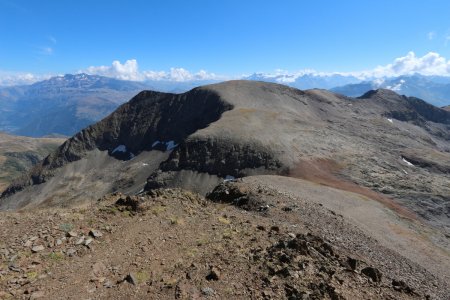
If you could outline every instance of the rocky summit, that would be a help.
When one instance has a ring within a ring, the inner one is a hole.
[[[149,298],[154,299],[249,299],[449,299],[450,292],[450,111],[433,106],[418,98],[402,96],[390,90],[372,90],[360,97],[353,98],[318,89],[304,91],[277,84],[251,81],[230,81],[199,87],[182,94],[143,91],[101,121],[79,132],[4,190],[0,198],[1,234],[0,297],[63,299],[70,296],[97,299]]]

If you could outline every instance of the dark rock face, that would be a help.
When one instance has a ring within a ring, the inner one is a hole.
[[[223,102],[217,95],[200,90],[193,90],[189,93],[179,95],[145,91],[140,93],[129,102],[123,105],[111,115],[95,125],[91,126],[77,134],[60,147],[58,152],[44,160],[43,165],[53,169],[61,166],[67,162],[79,160],[86,152],[95,148],[111,151],[119,145],[123,145],[131,152],[136,154],[144,150],[150,150],[154,141],[181,141],[194,132],[219,119],[223,112],[233,108],[230,104]]]
[[[361,273],[372,279],[373,282],[381,282],[382,275],[380,271],[378,269],[371,267],[367,267],[363,269],[362,268]]]
[[[245,176],[245,169],[253,169],[262,168],[276,172],[283,166],[264,145],[252,144],[236,144],[229,141],[217,139],[199,140],[194,140],[189,140],[182,144],[175,150],[171,154],[168,160],[161,165],[161,171],[194,170],[204,173],[215,174],[221,177],[229,175],[235,177],[240,177]]]

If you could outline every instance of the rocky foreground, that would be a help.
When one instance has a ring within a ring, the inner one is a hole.
[[[357,227],[344,215],[310,199],[311,195],[301,197],[275,190],[270,185],[242,180],[222,183],[205,198],[194,193],[176,189],[159,189],[136,196],[127,196],[119,193],[108,195],[91,205],[72,209],[49,208],[32,212],[0,213],[0,299],[279,299],[446,299],[450,296],[445,274],[430,271],[401,254],[402,250],[393,251]]]

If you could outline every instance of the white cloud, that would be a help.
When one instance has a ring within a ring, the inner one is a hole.
[[[85,70],[79,72],[84,72],[90,74],[111,77],[123,80],[131,80],[140,81],[144,79],[144,76],[141,75],[138,70],[138,65],[136,59],[127,60],[124,64],[121,64],[120,61],[113,61],[111,66],[93,66],[89,67]]]
[[[411,51],[405,56],[395,59],[393,63],[383,66],[379,66],[372,70],[359,72],[359,75],[363,77],[373,77],[375,78],[392,77],[404,75],[410,75],[416,73],[424,75],[433,75],[450,76],[450,61],[443,57],[439,54],[434,52],[430,52],[421,57],[416,56],[414,52]],[[358,75],[358,72],[354,73]]]
[[[371,70],[348,72],[318,72],[312,69],[307,69],[295,72],[291,72],[282,70],[277,70],[273,73],[258,73],[253,75],[264,77],[268,79],[272,79],[280,83],[288,83],[293,82],[298,78],[304,75],[325,77],[324,76],[340,75],[345,76],[353,76],[361,80],[372,80],[377,79],[381,80],[384,78],[416,74],[427,75],[450,76],[450,60],[447,59],[439,54],[434,52],[430,52],[421,57],[416,56],[414,52],[411,51],[404,56],[394,59],[393,63],[379,66]],[[450,43],[450,34],[446,39]]]
[[[113,61],[111,66],[92,66],[79,72],[83,72],[94,75],[100,75],[125,80],[143,81],[148,80],[156,80],[160,81],[163,80],[179,82],[198,80],[213,80],[223,78],[213,73],[210,73],[204,70],[200,70],[199,72],[193,73],[183,68],[172,68],[168,71],[156,71],[152,70],[140,71],[138,65],[137,60],[131,59],[122,64],[120,61]]]
[[[406,81],[402,79],[402,80],[398,81],[400,82],[392,86],[390,86],[390,85],[386,87],[386,89],[390,89],[390,90],[398,92],[401,91],[402,87],[402,86],[405,82]]]
[[[427,36],[429,40],[433,40],[436,36],[436,32],[432,31],[430,32],[428,32]]]
[[[381,83],[386,77],[394,77],[404,75],[410,75],[416,73],[424,75],[429,75],[450,76],[450,61],[436,52],[430,52],[420,57],[413,52],[409,52],[405,56],[397,58],[390,64],[379,66],[371,70],[352,72],[318,72],[312,69],[306,69],[294,72],[279,69],[271,73],[257,73],[253,75],[257,78],[262,77],[267,79],[271,79],[277,82],[288,84],[293,82],[298,78],[305,75],[322,77],[335,75],[348,76],[353,76],[361,80],[377,80]],[[122,63],[116,60],[110,66],[92,66],[80,71],[85,73],[115,78],[123,80],[144,81],[148,80],[181,82],[199,80],[223,80],[243,78],[247,78],[248,75],[233,76],[235,77],[219,75],[202,70],[194,73],[183,68],[172,68],[168,71],[140,70],[136,59],[131,59]],[[38,75],[30,73],[20,73],[0,72],[0,86],[6,86],[18,84],[28,84],[51,77],[48,75]],[[46,50],[50,55],[53,51],[51,48]],[[446,39],[450,42],[450,34]],[[394,86],[393,89],[402,88]]]
[[[31,84],[38,81],[47,79],[51,77],[50,75],[37,75],[30,73],[5,72],[0,72],[0,86],[26,85]]]

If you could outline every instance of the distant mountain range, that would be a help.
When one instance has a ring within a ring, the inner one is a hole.
[[[98,76],[92,76],[83,74],[60,76],[26,86],[18,86],[0,89],[0,130],[15,134],[36,137],[52,134],[71,135],[81,129],[99,120],[111,112],[124,102],[148,86],[141,83],[119,80]]]
[[[0,131],[4,131],[12,134],[39,137],[50,135],[57,135],[70,136],[89,125],[99,121],[142,90],[153,90],[162,92],[179,93],[187,91],[195,87],[216,82],[212,80],[188,81],[183,82],[167,81],[155,81],[137,82],[120,80],[96,75],[79,74],[69,75],[55,77],[29,85],[0,88]],[[356,77],[337,74],[321,75],[312,73],[300,75],[279,74],[275,75],[256,73],[244,78],[248,80],[280,83],[300,89],[311,89],[315,88],[328,89],[334,92],[353,97],[360,96],[370,90],[381,88],[390,89],[398,93],[423,99],[432,104],[441,107],[450,104],[450,77],[414,75],[393,78],[362,81]]]
[[[359,83],[362,81],[354,76],[347,76],[339,74],[321,75],[312,73],[300,75],[296,74],[274,74],[255,73],[242,79],[249,80],[260,81],[276,83],[283,84],[303,90],[308,89],[318,88],[323,89],[329,89],[340,86]]]
[[[402,76],[381,80],[366,81],[358,83],[350,84],[338,87],[332,88],[331,91],[353,97],[361,96],[362,95],[369,90],[384,88],[392,90],[398,93],[423,99],[432,104],[441,107],[450,104],[450,77],[434,76],[413,75],[411,76]]]

